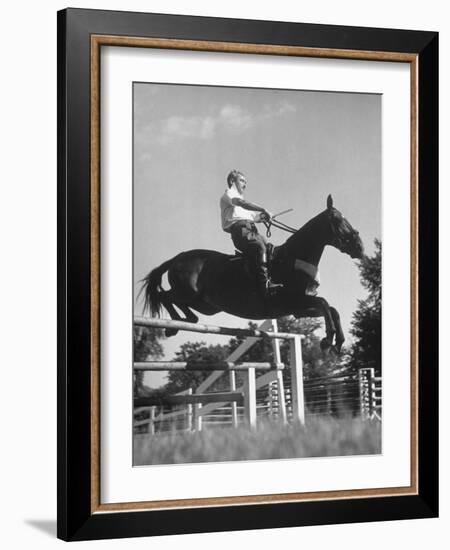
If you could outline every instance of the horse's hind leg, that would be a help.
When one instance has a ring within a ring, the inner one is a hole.
[[[198,318],[191,309],[187,306],[178,302],[173,299],[173,293],[169,290],[161,293],[160,299],[162,304],[166,309],[170,315],[173,320],[185,321],[187,322],[196,323],[198,322]],[[178,331],[177,329],[165,328],[165,335],[168,337],[176,335]],[[182,318],[177,311],[174,306],[178,308],[185,314],[185,318]]]
[[[172,300],[170,291],[162,291],[160,295],[160,299],[161,303],[168,312],[172,319],[180,321],[183,320],[176,310]],[[174,336],[178,333],[177,329],[166,328],[165,333],[166,337]]]
[[[187,306],[183,304],[177,303],[179,302],[174,302],[177,307],[184,313],[186,318],[184,319],[186,322],[197,323],[199,319],[197,315]]]

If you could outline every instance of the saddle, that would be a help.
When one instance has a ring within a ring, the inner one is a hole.
[[[318,288],[320,285],[320,276],[317,267],[302,260],[298,259],[294,261],[293,269],[296,271],[300,271],[307,275],[311,279],[305,291],[305,294],[311,296],[316,296],[318,293]],[[266,250],[266,265],[268,270],[269,278],[271,278],[274,265],[283,261],[283,256],[280,252],[280,247],[276,247],[271,243],[267,243]],[[235,249],[235,255],[230,261],[243,260],[245,265],[245,255],[239,250]],[[248,272],[247,267],[246,270]]]
[[[276,247],[271,243],[267,243],[266,248],[266,263],[269,270],[270,272],[270,268],[277,255],[278,247]],[[238,259],[245,258],[244,254],[239,250],[235,248],[235,256],[231,261]]]
[[[275,247],[272,243],[267,243],[266,248],[266,260],[265,265],[267,270],[270,281],[274,264],[277,260],[278,252],[279,247]],[[229,261],[234,261],[239,260],[244,262],[244,268],[248,275],[251,276],[250,268],[247,264],[245,256],[239,249],[235,249],[235,256]]]

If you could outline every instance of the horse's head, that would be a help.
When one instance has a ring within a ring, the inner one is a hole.
[[[360,259],[364,256],[364,247],[358,231],[354,229],[351,225],[333,205],[333,200],[330,194],[327,199],[327,209],[325,213],[328,217],[330,225],[330,240],[329,244],[344,253],[348,254],[351,258]]]

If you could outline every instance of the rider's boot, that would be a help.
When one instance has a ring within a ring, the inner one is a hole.
[[[284,285],[272,283],[269,278],[267,264],[263,263],[257,266],[257,287],[259,292],[262,296],[264,298],[271,296],[275,293],[277,289]]]

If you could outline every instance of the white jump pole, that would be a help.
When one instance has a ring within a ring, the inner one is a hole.
[[[292,408],[293,420],[305,424],[304,396],[303,381],[303,368],[301,342],[300,336],[296,336],[290,340],[290,358],[291,380],[291,390]]]
[[[188,403],[187,408],[187,428],[186,428],[188,432],[191,432],[193,428],[193,405]],[[189,388],[187,392],[188,396],[193,394],[193,389]]]
[[[232,401],[231,405],[232,425],[235,429],[237,427],[238,423],[237,407],[237,403]],[[235,393],[236,389],[236,374],[234,370],[229,372],[230,391]]]
[[[142,362],[134,363],[133,368],[140,371],[155,370],[209,370],[216,371],[211,375],[216,379],[220,376],[221,372],[227,370],[230,374],[230,383],[235,385],[234,370],[241,370],[245,372],[244,396],[245,400],[244,408],[247,422],[252,427],[256,426],[256,386],[255,369],[270,371],[276,370],[275,376],[277,384],[280,416],[286,423],[287,414],[280,353],[278,338],[290,340],[290,362],[292,385],[292,409],[293,419],[302,423],[305,422],[302,363],[301,336],[278,332],[276,320],[272,322],[272,331],[267,330],[270,326],[270,321],[266,321],[259,329],[248,329],[212,326],[165,319],[158,319],[134,318],[135,326],[159,328],[173,328],[195,332],[239,336],[248,338],[229,356],[228,360],[219,364],[207,365],[202,363],[172,362]],[[257,338],[267,338],[275,340],[274,347],[275,363],[235,363],[235,360],[243,354],[254,342]],[[202,414],[201,403],[194,403],[195,419],[195,430],[201,431],[202,427]],[[237,425],[236,403],[232,402],[233,423]],[[207,382],[211,383],[211,376],[201,386]],[[196,388],[196,394],[200,392],[200,388]],[[273,373],[269,372],[272,380]]]
[[[245,418],[248,424],[252,428],[256,428],[256,383],[255,368],[249,368],[246,373],[244,385],[244,404]]]
[[[152,437],[155,433],[155,414],[156,408],[157,407],[153,406],[149,408],[149,424],[148,435]]]
[[[202,431],[202,419],[201,412],[202,404],[198,403],[194,405],[195,417],[195,431],[199,431],[198,432]]]

